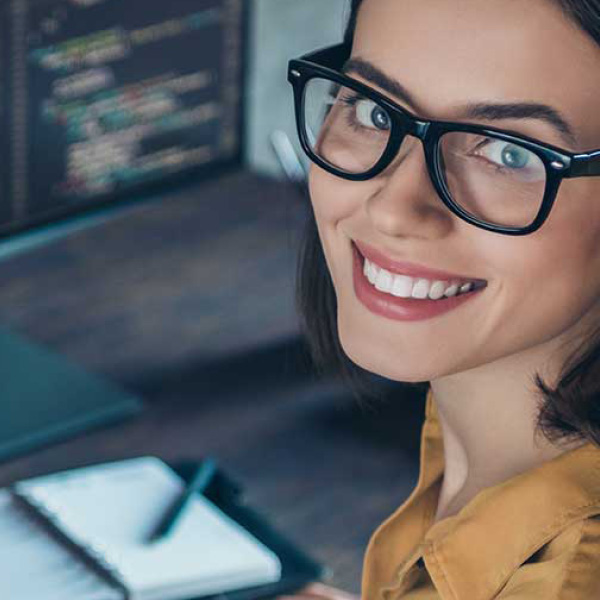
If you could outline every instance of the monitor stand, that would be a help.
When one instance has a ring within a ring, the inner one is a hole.
[[[19,455],[62,440],[96,427],[110,424],[139,413],[144,406],[139,399],[109,382],[82,369],[64,358],[5,329],[0,327],[0,461]]]

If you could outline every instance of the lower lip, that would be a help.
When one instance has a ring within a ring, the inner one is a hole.
[[[364,259],[353,243],[353,274],[354,288],[356,295],[363,305],[372,312],[390,319],[402,321],[419,321],[433,318],[451,311],[477,297],[485,288],[459,295],[454,297],[438,300],[404,299],[377,290],[368,280],[364,274]]]

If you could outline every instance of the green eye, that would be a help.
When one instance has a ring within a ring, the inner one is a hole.
[[[516,168],[518,169],[526,167],[530,159],[530,153],[526,150],[512,144],[507,144],[501,154],[501,158],[504,165],[509,168]]]

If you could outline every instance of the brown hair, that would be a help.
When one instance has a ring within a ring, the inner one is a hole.
[[[380,396],[369,383],[369,373],[348,359],[340,344],[337,325],[337,303],[334,289],[322,249],[313,212],[307,220],[297,268],[296,304],[312,358],[318,371],[322,374],[329,372],[341,375],[357,399],[376,398]],[[541,397],[537,419],[537,428],[551,441],[556,442],[566,437],[570,441],[579,439],[591,441],[600,446],[600,323],[598,329],[592,332],[563,365],[556,387],[552,388],[536,372],[535,383]],[[560,6],[567,17],[573,21],[600,46],[600,0],[551,0]],[[351,8],[344,40],[351,44],[354,35],[358,13],[363,0],[350,0]],[[430,382],[405,384],[424,392]]]

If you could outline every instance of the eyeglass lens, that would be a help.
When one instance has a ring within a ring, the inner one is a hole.
[[[476,133],[453,131],[444,133],[440,139],[438,160],[443,174],[443,183],[454,202],[470,215],[491,224],[509,227],[526,227],[534,221],[541,207],[546,187],[546,169],[540,157],[525,147],[503,139]],[[368,172],[379,162],[387,147],[391,136],[392,120],[386,108],[348,88],[324,78],[312,78],[306,84],[303,103],[305,134],[312,151],[342,174],[362,174]]]

